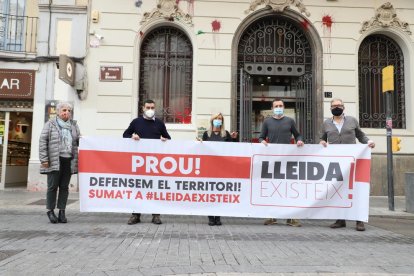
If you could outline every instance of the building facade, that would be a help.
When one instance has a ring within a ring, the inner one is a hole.
[[[150,1],[134,0],[90,0],[86,3],[63,1],[72,3],[66,14],[82,13],[82,20],[88,16],[83,25],[76,25],[77,20],[70,21],[73,35],[56,45],[71,45],[71,51],[61,50],[50,55],[66,54],[83,67],[84,72],[78,76],[75,84],[69,85],[58,79],[56,73],[45,76],[49,86],[38,100],[38,108],[33,111],[37,126],[33,133],[28,186],[32,190],[45,188],[44,179],[38,175],[39,163],[37,149],[41,126],[44,122],[45,108],[49,100],[68,100],[74,103],[75,117],[78,121],[83,135],[104,135],[120,137],[131,120],[140,114],[142,103],[147,98],[155,99],[157,106],[157,116],[164,120],[173,139],[194,139],[205,131],[212,113],[222,112],[229,130],[237,130],[243,142],[256,142],[264,118],[270,115],[271,102],[275,97],[286,99],[286,115],[294,117],[307,143],[318,143],[320,130],[323,120],[331,116],[329,106],[332,98],[342,98],[345,103],[345,113],[358,118],[364,131],[378,145],[372,152],[371,191],[372,195],[387,195],[386,103],[381,88],[382,82],[381,69],[389,64],[394,66],[395,92],[391,95],[393,135],[402,138],[402,150],[394,155],[395,195],[404,195],[404,172],[414,171],[414,149],[408,146],[414,141],[414,117],[410,107],[414,103],[412,74],[414,61],[413,26],[414,2],[405,0],[384,1],[328,0],[154,0]],[[39,4],[40,21],[42,22],[42,11],[50,6]],[[52,26],[66,28],[65,22],[53,22]],[[78,186],[73,177],[73,190]],[[60,9],[68,6],[61,3]]]
[[[1,176],[0,189],[18,187],[24,187],[30,190],[45,190],[47,186],[45,176],[39,174],[39,165],[38,149],[40,133],[46,120],[53,116],[55,104],[59,101],[68,101],[78,106],[80,100],[76,89],[59,80],[59,55],[64,54],[74,57],[81,64],[86,55],[87,23],[88,14],[87,1],[77,0],[41,0],[37,1],[19,0],[1,0],[0,5],[0,80],[1,84],[0,103],[0,128]],[[76,178],[71,184],[72,190],[77,188]],[[76,110],[75,117],[80,115],[80,110]]]

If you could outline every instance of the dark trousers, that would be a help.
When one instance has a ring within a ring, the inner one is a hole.
[[[132,213],[132,215],[136,215],[140,216],[142,214],[140,213]],[[160,216],[160,214],[151,214],[154,216]]]
[[[48,184],[46,199],[46,207],[49,211],[55,209],[56,205],[56,197],[58,193],[57,209],[64,210],[66,206],[69,193],[69,184],[71,176],[71,158],[66,158],[60,157],[60,166],[59,171],[54,171],[47,174],[47,186]]]

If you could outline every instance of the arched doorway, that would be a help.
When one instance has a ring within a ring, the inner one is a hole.
[[[237,67],[237,75],[235,111],[234,115],[243,141],[257,141],[264,118],[271,115],[271,109],[272,99],[281,98],[285,100],[285,112],[287,116],[295,118],[298,127],[306,143],[314,143],[317,138],[317,130],[322,121],[322,102],[321,87],[322,49],[319,37],[316,32],[308,25],[300,23],[305,20],[299,15],[291,11],[277,13],[266,11],[260,16],[253,16],[245,26],[241,28],[235,38],[237,47],[236,59]],[[316,71],[318,75],[315,79]]]

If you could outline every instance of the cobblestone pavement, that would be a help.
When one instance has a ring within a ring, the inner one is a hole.
[[[222,218],[223,226],[207,226],[207,218],[194,216],[162,216],[163,225],[152,225],[150,215],[144,215],[140,224],[127,226],[128,214],[105,213],[80,213],[77,200],[68,206],[67,213],[69,224],[49,224],[43,205],[27,205],[34,199],[29,197],[1,205],[0,214],[0,275],[212,275],[288,275],[292,273],[303,275],[382,275],[395,274],[414,275],[414,236],[404,235],[370,225],[365,232],[355,232],[355,223],[349,220],[346,228],[332,230],[327,226],[333,221],[317,220],[304,220],[301,228],[286,226],[284,221],[280,220],[278,225],[264,226],[263,219],[233,218]],[[414,232],[414,219],[408,216],[404,221],[410,225]]]

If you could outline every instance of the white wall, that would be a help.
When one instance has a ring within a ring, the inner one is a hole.
[[[82,103],[82,126],[86,135],[109,135],[120,136],[129,123],[137,114],[140,31],[145,33],[159,24],[175,24],[187,33],[193,44],[194,57],[193,88],[193,121],[191,125],[167,125],[169,131],[174,139],[194,139],[197,127],[205,124],[213,113],[220,111],[225,114],[226,125],[230,125],[232,102],[231,96],[232,72],[231,53],[235,50],[231,47],[234,34],[247,15],[244,11],[248,9],[250,1],[234,0],[219,1],[207,0],[194,1],[193,27],[177,20],[173,23],[162,19],[142,25],[140,23],[144,12],[149,12],[156,6],[156,1],[143,1],[141,8],[134,7],[134,1],[93,0],[91,9],[100,12],[100,23],[90,23],[90,32],[97,32],[105,37],[99,48],[90,48],[87,59],[89,82],[88,99]],[[370,20],[375,14],[376,9],[387,1],[371,0],[351,0],[343,1],[307,0],[303,2],[310,13],[308,20],[317,30],[322,40],[324,49],[323,60],[323,91],[333,91],[333,97],[340,97],[345,101],[347,114],[358,117],[358,48],[365,35],[360,33],[363,21]],[[406,107],[414,106],[414,98],[410,95],[413,58],[413,37],[391,28],[384,30],[398,38],[398,43],[405,43],[401,47],[405,49],[406,95]],[[99,68],[103,65],[123,66],[125,79],[121,82],[99,82]],[[414,153],[414,148],[407,146],[414,142],[414,124],[412,111],[407,108],[407,129],[393,132],[403,137],[403,149],[401,153]],[[396,0],[392,3],[400,19],[409,22],[412,27],[414,23],[414,1],[406,0]],[[382,153],[386,151],[385,142],[385,129],[363,129],[378,145],[374,152]],[[334,22],[330,30],[323,27],[322,17],[326,15],[330,15]],[[212,20],[220,20],[222,28],[216,33],[211,32],[211,24]],[[330,117],[329,103],[331,99],[324,98],[324,117]],[[186,13],[188,3],[181,0],[180,6]],[[206,34],[195,35],[200,30]],[[298,12],[297,8],[292,5],[291,9]]]

